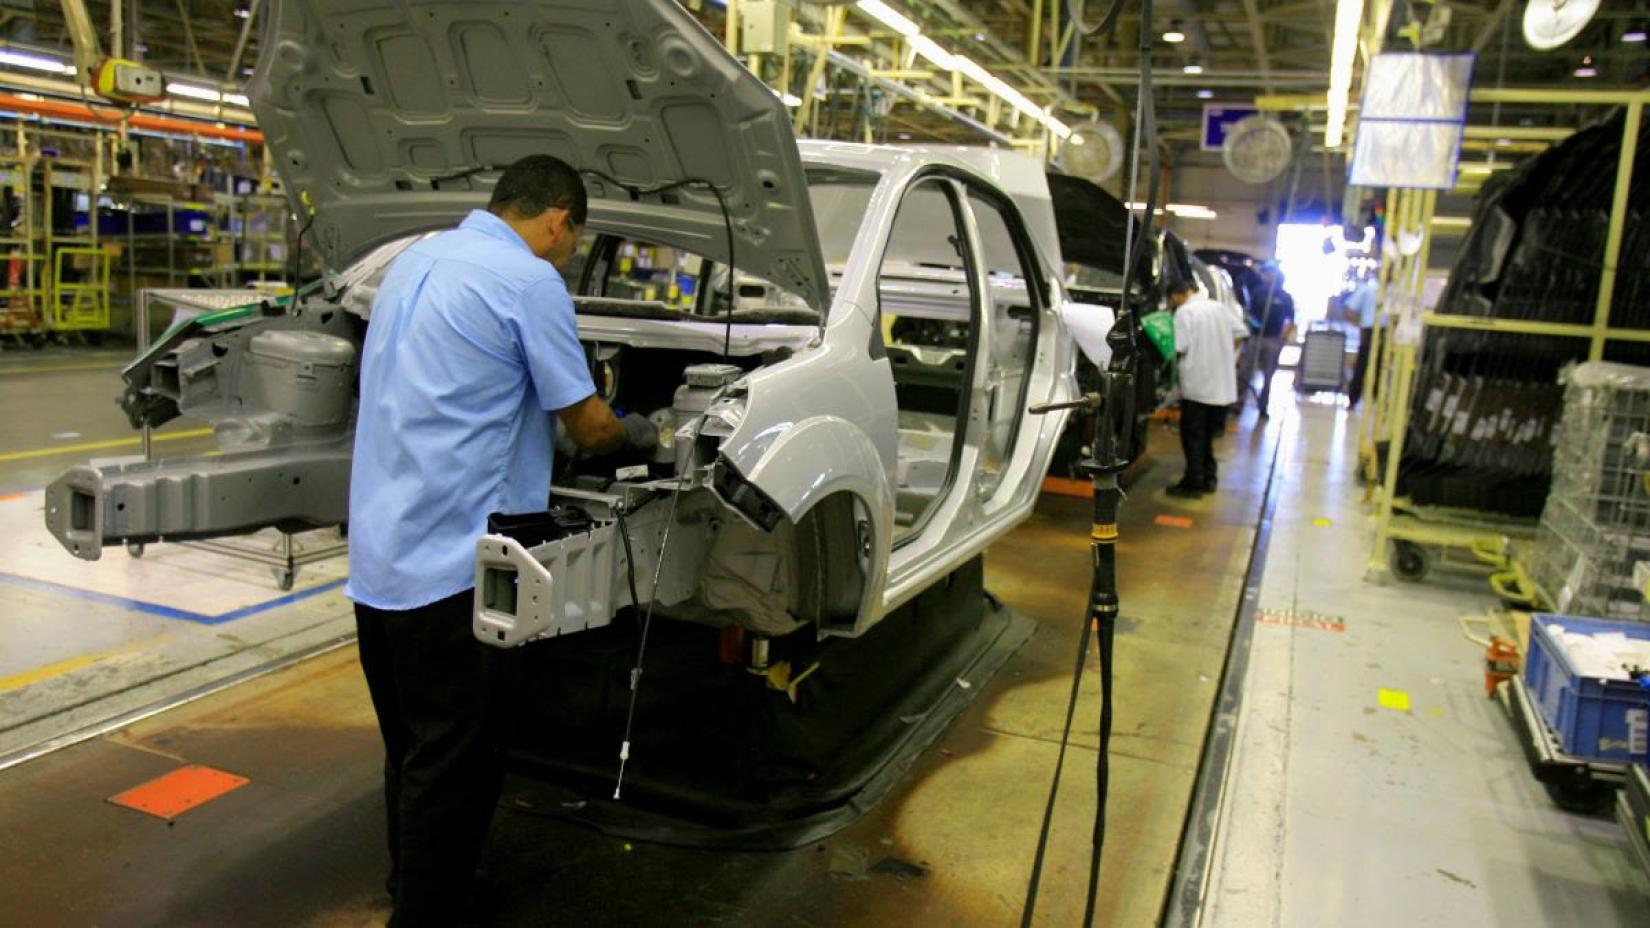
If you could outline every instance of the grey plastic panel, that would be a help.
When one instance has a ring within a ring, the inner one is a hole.
[[[789,289],[823,313],[830,295],[795,139],[783,103],[673,0],[543,0],[509,3],[409,3],[390,0],[277,0],[266,24],[260,58],[248,95],[296,210],[314,219],[309,236],[331,267],[341,268],[373,246],[406,234],[454,224],[467,210],[484,205],[496,172],[459,176],[478,168],[501,168],[525,155],[547,153],[635,188],[648,189],[689,180],[707,181],[719,190],[732,216],[738,266]],[[591,178],[592,222],[649,232],[648,238],[727,262],[726,224],[716,196],[699,185],[636,199],[616,184]]]
[[[98,560],[105,545],[205,538],[244,533],[272,526],[292,531],[343,524],[346,520],[352,441],[348,438],[325,446],[279,449],[218,457],[187,457],[149,462],[138,458],[93,462],[72,468],[46,488],[46,526],[65,548],[81,559]]]

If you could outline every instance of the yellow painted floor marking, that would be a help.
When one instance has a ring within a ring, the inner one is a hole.
[[[96,663],[102,659],[102,654],[80,655],[58,662],[0,679],[0,692],[7,692],[25,687],[42,681],[73,672]]]
[[[1317,527],[1331,527],[1334,523],[1330,518],[1320,517],[1313,520],[1312,524]]]
[[[0,693],[12,691],[50,679],[69,674],[84,668],[133,651],[141,651],[168,638],[168,634],[163,633],[107,650],[74,656],[57,662],[0,679]]]
[[[71,444],[14,452],[0,453],[0,463],[29,459],[69,455],[87,451],[92,451],[141,445],[141,436]],[[203,428],[153,435],[152,440],[156,442],[179,440],[209,436],[213,434],[213,429]]]
[[[1378,701],[1381,707],[1409,713],[1411,709],[1409,694],[1405,691],[1381,688],[1378,692]]]
[[[127,365],[121,363],[111,364],[105,363],[99,364],[79,363],[77,364],[47,365],[30,366],[26,365],[7,368],[0,368],[0,376],[15,376],[36,373],[47,373],[106,370],[119,370]]]

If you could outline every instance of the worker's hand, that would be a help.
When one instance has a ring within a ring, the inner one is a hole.
[[[625,443],[628,448],[644,451],[651,450],[659,444],[659,428],[646,416],[636,413],[630,413],[619,421],[625,432]]]

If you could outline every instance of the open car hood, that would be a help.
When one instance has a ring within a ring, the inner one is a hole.
[[[1117,198],[1087,179],[1052,172],[1047,175],[1063,259],[1069,262],[1081,264],[1122,275],[1125,261],[1125,241],[1131,221],[1142,256],[1136,266],[1149,275],[1155,246],[1151,239],[1140,235],[1140,224]]]
[[[586,173],[592,224],[729,262],[728,227],[719,198],[700,182],[638,197],[633,193],[694,180],[714,185],[731,216],[733,264],[793,292],[822,313],[829,302],[828,283],[794,135],[783,103],[673,0],[540,0],[502,4],[412,4],[397,0],[275,0],[264,26],[262,53],[248,93],[295,211],[309,224],[308,239],[333,269],[341,268],[376,245],[404,235],[457,224],[467,210],[483,206],[500,169],[527,154],[552,153]]]

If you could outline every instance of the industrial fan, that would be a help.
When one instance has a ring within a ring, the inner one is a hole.
[[[1238,121],[1228,130],[1223,148],[1223,158],[1230,172],[1241,181],[1253,184],[1267,183],[1280,175],[1289,165],[1292,155],[1292,141],[1287,129],[1278,120],[1262,115],[1253,115]]]
[[[1601,0],[1530,0],[1525,10],[1523,20],[1523,32],[1528,45],[1538,50],[1549,50],[1564,45],[1581,32],[1599,8]]]
[[[1072,174],[1101,184],[1116,175],[1123,165],[1124,143],[1119,130],[1107,123],[1091,122],[1074,128],[1066,141],[1061,153],[1064,166]]]

